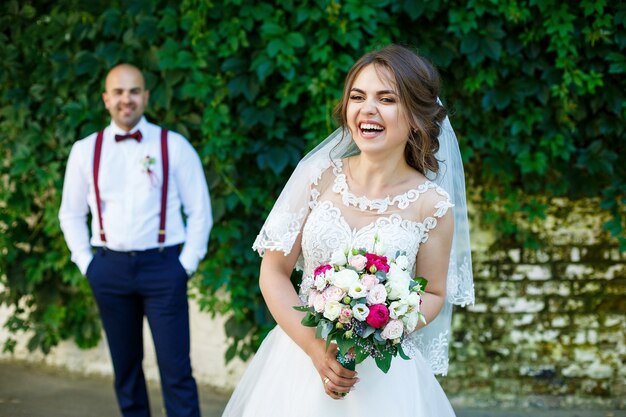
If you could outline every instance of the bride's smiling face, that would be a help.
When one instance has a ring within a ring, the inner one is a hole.
[[[350,89],[348,102],[346,110],[346,117],[349,129],[355,142],[362,152],[370,154],[403,152],[409,136],[410,128],[405,112],[400,102],[400,98],[393,82],[393,76],[386,68],[370,64],[363,68],[356,77]]]

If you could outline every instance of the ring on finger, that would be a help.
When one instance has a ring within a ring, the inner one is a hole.
[[[327,377],[325,377],[323,381],[324,385],[325,385],[331,380]]]

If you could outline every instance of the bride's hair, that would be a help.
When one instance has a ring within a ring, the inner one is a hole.
[[[401,106],[404,112],[410,127],[409,139],[405,148],[405,158],[408,164],[425,175],[427,171],[438,172],[439,166],[435,154],[439,148],[438,138],[440,131],[440,124],[447,115],[447,111],[438,101],[440,86],[439,74],[429,61],[406,48],[398,45],[390,45],[381,49],[370,52],[359,59],[352,67],[346,77],[342,99],[335,108],[334,114],[342,126],[347,127],[347,108],[352,86],[360,71],[373,63],[382,78],[388,76],[385,72],[378,71],[385,68],[391,76],[391,81],[397,90]]]

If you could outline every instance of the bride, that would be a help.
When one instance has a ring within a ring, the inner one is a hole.
[[[352,67],[346,78],[343,97],[335,112],[342,126],[301,161],[283,190],[253,246],[263,257],[259,282],[265,300],[277,324],[264,341],[226,407],[223,416],[313,417],[330,416],[380,417],[381,413],[403,416],[454,416],[454,411],[433,374],[447,373],[447,355],[452,305],[474,302],[464,179],[458,144],[438,96],[440,80],[435,69],[425,60],[404,47],[391,45],[365,55]],[[336,345],[326,350],[325,341],[315,337],[315,329],[300,324],[303,314],[292,307],[306,303],[306,293],[295,291],[289,279],[294,268],[303,269],[303,280],[310,280],[316,266],[329,262],[332,253],[339,249],[360,248],[373,251],[374,244],[381,245],[389,256],[404,250],[410,260],[409,270],[429,280],[421,307],[428,324],[418,329],[404,342],[403,349],[410,352],[411,360],[395,358],[388,373],[381,372],[369,357],[351,372],[336,361]]]

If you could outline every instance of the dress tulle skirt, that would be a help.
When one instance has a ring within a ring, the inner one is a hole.
[[[394,359],[387,375],[377,368],[373,360],[369,358],[357,366],[359,381],[353,390],[342,400],[333,400],[325,394],[320,377],[308,356],[277,326],[269,334],[253,359],[232,396],[222,417],[379,417],[383,416],[414,417],[451,417],[455,414],[446,396],[428,365],[420,354],[412,360]]]

